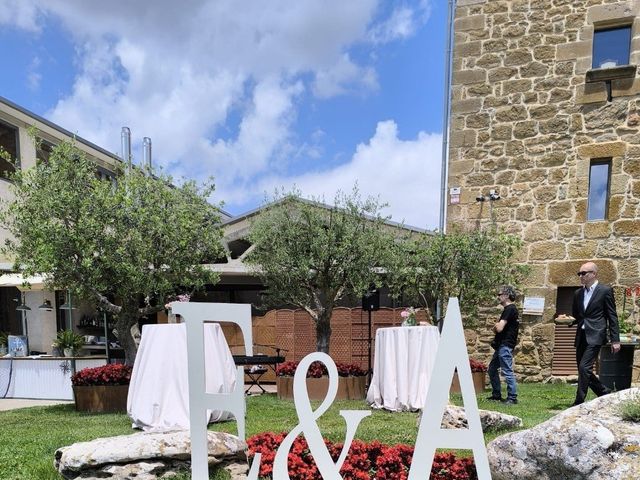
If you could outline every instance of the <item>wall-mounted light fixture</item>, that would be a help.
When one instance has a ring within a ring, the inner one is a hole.
[[[53,309],[53,307],[50,301],[50,300],[47,299],[43,301],[43,303],[38,308],[39,310],[46,311],[52,311]]]

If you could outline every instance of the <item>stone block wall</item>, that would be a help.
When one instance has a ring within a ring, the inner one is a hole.
[[[448,187],[461,187],[460,203],[447,206],[447,225],[482,228],[494,223],[525,240],[525,247],[517,260],[532,266],[525,294],[546,297],[544,315],[523,317],[521,341],[516,361],[521,380],[538,380],[550,377],[557,287],[579,286],[576,271],[584,261],[596,260],[600,268],[600,280],[621,288],[640,282],[640,77],[611,80],[609,101],[607,81],[588,82],[595,29],[625,24],[632,25],[630,64],[640,63],[640,1],[596,0],[458,0],[455,16]],[[587,221],[589,174],[592,159],[612,159],[607,220]],[[490,325],[496,319],[487,313],[470,344],[472,354],[489,355]],[[485,195],[496,189],[502,199],[491,202],[476,202],[476,196]]]

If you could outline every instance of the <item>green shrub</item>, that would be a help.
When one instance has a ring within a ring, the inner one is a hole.
[[[623,420],[627,421],[636,422],[640,422],[640,394],[635,394],[630,398],[620,404],[620,408],[619,413]]]

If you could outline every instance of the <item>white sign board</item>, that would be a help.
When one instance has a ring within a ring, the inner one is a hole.
[[[545,297],[525,297],[523,307],[523,314],[538,315],[543,314],[545,303]]]

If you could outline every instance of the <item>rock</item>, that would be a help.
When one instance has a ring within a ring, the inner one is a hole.
[[[620,403],[640,393],[640,389],[634,388],[601,397],[579,406],[570,408],[547,421],[531,429],[505,434],[490,442],[487,448],[493,480],[504,480],[517,478],[521,480],[574,480],[635,479],[640,478],[640,424],[623,421],[618,412]]]
[[[190,466],[191,444],[188,431],[172,431],[170,432],[145,432],[98,439],[87,442],[81,442],[58,449],[55,453],[54,467],[67,479],[81,479],[101,478],[122,479],[135,478],[140,480],[162,478],[168,478],[180,470],[188,470]],[[226,433],[209,431],[208,436],[209,465],[220,465],[233,471],[232,478],[244,478],[247,469],[246,458],[246,443],[235,436]]]
[[[520,427],[522,426],[522,420],[518,417],[494,411],[479,410],[480,418],[483,431],[509,429]],[[449,405],[445,411],[442,423],[442,428],[468,428],[466,416],[464,408],[451,405]]]
[[[522,420],[518,417],[494,411],[479,410],[480,419],[483,431],[516,428],[522,426]],[[466,416],[464,408],[452,405],[448,405],[444,413],[442,421],[441,428],[448,428],[452,429],[461,428],[468,428]],[[422,416],[422,410],[417,418],[417,425],[419,426]]]

